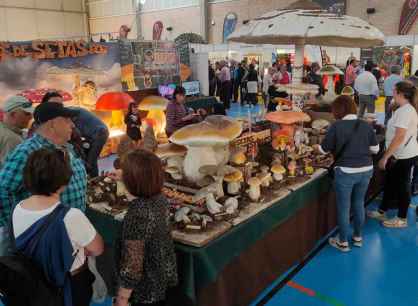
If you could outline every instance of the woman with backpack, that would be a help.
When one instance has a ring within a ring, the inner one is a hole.
[[[72,172],[69,159],[64,149],[48,149],[44,148],[33,152],[29,157],[24,169],[24,186],[32,195],[17,205],[12,213],[12,226],[16,249],[20,253],[31,259],[34,264],[43,271],[53,288],[62,290],[63,306],[89,306],[92,295],[92,285],[95,278],[88,268],[87,256],[99,256],[103,251],[104,245],[101,237],[87,218],[79,209],[69,208],[60,202],[60,194],[64,191],[72,176]]]
[[[351,97],[341,95],[332,103],[332,112],[336,120],[330,127],[322,144],[315,148],[322,153],[332,153],[335,161],[331,168],[334,174],[334,180],[337,203],[337,221],[339,232],[337,236],[329,239],[329,244],[343,252],[350,251],[349,241],[350,223],[350,208],[353,207],[354,217],[354,233],[352,237],[352,242],[354,246],[361,247],[363,242],[362,235],[362,227],[365,217],[364,202],[369,183],[373,173],[373,165],[372,154],[378,153],[379,147],[374,130],[366,121],[359,120],[356,114],[357,112],[355,104]]]

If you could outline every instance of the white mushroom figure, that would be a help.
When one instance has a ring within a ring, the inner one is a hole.
[[[192,182],[197,182],[203,179],[205,175],[198,170],[205,166],[218,166],[227,164],[229,157],[229,143],[240,135],[242,131],[242,126],[240,122],[225,116],[218,115],[208,116],[203,122],[189,125],[178,130],[170,137],[170,141],[176,144],[186,146],[188,150],[184,162],[184,173],[187,179]]]
[[[228,38],[229,41],[236,42],[254,44],[295,44],[295,59],[293,79],[293,83],[301,83],[303,75],[304,45],[308,44],[313,45],[349,47],[358,47],[365,48],[384,44],[384,36],[380,30],[360,18],[335,14],[321,9],[320,6],[306,0],[302,0],[295,3],[284,9],[271,11],[246,23],[231,34]]]

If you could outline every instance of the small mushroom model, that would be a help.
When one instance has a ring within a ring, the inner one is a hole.
[[[183,145],[187,147],[187,153],[184,162],[184,172],[187,179],[192,182],[197,182],[204,178],[205,174],[198,171],[204,166],[215,166],[226,165],[229,160],[229,143],[240,135],[242,131],[242,126],[240,122],[226,116],[218,115],[213,115],[207,117],[204,121],[186,126],[176,131],[170,138],[171,142],[179,145]]]
[[[154,132],[159,135],[165,132],[166,122],[166,117],[164,112],[169,102],[168,100],[160,96],[148,96],[143,99],[140,103],[138,109],[141,111],[148,111],[146,118],[154,119],[156,123],[154,127]]]
[[[257,178],[261,181],[261,186],[264,187],[269,187],[273,180],[272,176],[270,172],[259,172],[261,173],[257,174]]]
[[[238,201],[236,197],[231,197],[227,199],[224,204],[225,212],[228,214],[234,214],[238,209],[239,204]]]
[[[178,223],[182,222],[186,224],[191,223],[191,219],[188,216],[191,210],[189,207],[183,207],[176,211],[174,218],[174,220],[177,224]]]
[[[289,177],[295,177],[296,175],[297,164],[296,161],[293,160],[289,162],[288,167],[289,173]]]
[[[329,127],[330,123],[328,120],[322,119],[317,119],[312,122],[312,129],[320,133],[322,132]]]
[[[223,206],[216,201],[214,195],[211,193],[210,193],[206,195],[206,206],[210,214],[214,215],[222,212]]]
[[[334,77],[335,76],[344,75],[344,73],[337,67],[333,65],[324,65],[319,71],[319,75],[324,76],[322,77],[326,76],[328,80],[327,83],[327,91],[323,97],[322,95],[322,102],[329,104],[333,102],[337,96],[335,92]]]
[[[233,195],[239,194],[241,186],[241,182],[243,181],[243,174],[240,170],[236,170],[235,172],[225,175],[224,180],[224,181],[228,183],[228,187],[227,188],[228,194]]]
[[[304,169],[306,174],[308,175],[312,175],[315,171],[312,165],[312,159],[308,158],[306,158],[303,160],[305,169]]]
[[[247,160],[247,158],[244,150],[237,150],[237,151],[231,154],[230,160],[231,164],[238,166],[240,166],[244,165]]]
[[[249,190],[248,188],[247,192],[251,200],[256,201],[258,201],[261,195],[261,187],[260,189],[261,182],[257,177],[253,177],[248,180]]]
[[[283,180],[284,176],[285,172],[286,174],[286,169],[280,164],[275,164],[271,167],[271,171],[273,174],[274,181],[275,180],[279,182]]]
[[[212,223],[214,221],[213,218],[207,215],[203,215],[201,216],[202,222],[202,228],[207,228],[208,224],[208,223]]]
[[[301,112],[297,112],[291,111],[287,112],[281,111],[277,111],[275,112],[271,112],[266,115],[266,120],[275,123],[279,124],[282,128],[276,133],[285,134],[289,137],[289,141],[293,147],[294,142],[295,124],[301,122],[308,122],[311,120],[310,116],[305,113]]]

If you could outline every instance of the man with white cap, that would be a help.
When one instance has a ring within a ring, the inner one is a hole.
[[[68,143],[70,139],[74,125],[71,119],[78,115],[78,111],[66,108],[60,103],[49,102],[51,103],[43,103],[36,107],[34,114],[34,118],[39,125],[34,135],[26,140],[16,147],[14,151],[9,154],[0,172],[0,255],[8,253],[8,227],[12,211],[17,204],[31,196],[31,194],[25,187],[23,179],[23,174],[24,168],[30,154],[42,148],[54,148],[59,150],[69,158],[72,172],[72,176],[70,181],[60,196],[60,202],[64,205],[85,211],[86,205],[87,174],[82,160],[76,156],[72,146]]]
[[[8,154],[18,145],[23,142],[22,130],[27,128],[33,116],[34,109],[31,102],[22,96],[12,96],[5,101],[2,108],[4,115],[3,122],[0,122],[0,169]]]

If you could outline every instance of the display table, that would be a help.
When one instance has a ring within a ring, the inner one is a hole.
[[[178,259],[179,286],[176,290],[176,297],[171,299],[172,304],[184,306],[189,305],[222,306],[247,305],[281,274],[304,259],[321,239],[329,233],[336,226],[336,214],[335,199],[330,179],[324,174],[302,186],[263,211],[231,229],[223,235],[202,248],[191,247],[176,243],[175,247]],[[87,215],[106,242],[106,253],[98,259],[98,266],[109,286],[113,277],[113,261],[112,246],[121,224],[110,216],[88,209]],[[377,191],[371,191],[369,196],[375,196]],[[378,182],[372,186],[381,186]]]
[[[186,107],[195,109],[196,110],[200,108],[207,110],[210,114],[211,112],[212,114],[214,105],[218,102],[216,98],[211,96],[202,96],[198,97],[190,97],[186,98],[185,105]]]

